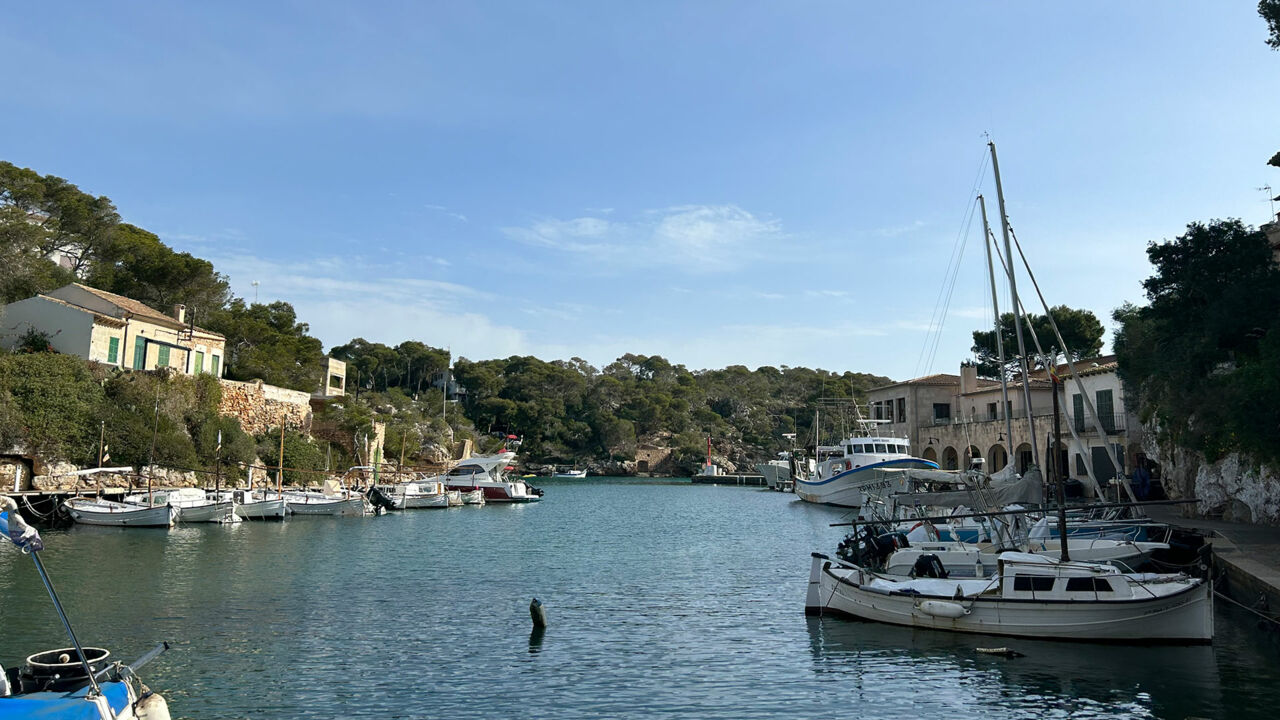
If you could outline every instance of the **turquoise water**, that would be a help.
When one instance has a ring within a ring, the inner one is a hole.
[[[166,695],[175,717],[592,718],[838,718],[1245,717],[1280,706],[1280,643],[1240,613],[1221,608],[1213,647],[1153,648],[1034,642],[944,634],[802,615],[811,550],[832,550],[841,533],[827,525],[842,513],[758,489],[598,480],[545,482],[546,498],[540,504],[414,511],[377,517],[291,520],[283,523],[190,527],[161,531],[79,527],[46,533],[44,560],[83,641],[130,660],[164,639],[175,647],[142,671],[143,680]],[[29,559],[8,546],[0,548],[0,663],[13,666],[30,653],[67,644]],[[548,607],[549,627],[541,637],[532,634],[527,604],[536,595]],[[1027,657],[1008,659],[979,655],[975,646],[1013,646]]]

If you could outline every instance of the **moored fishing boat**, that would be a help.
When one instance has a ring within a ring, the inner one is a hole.
[[[484,494],[482,490],[476,489],[477,490],[465,491],[460,491],[460,495],[464,505],[484,506],[485,502]]]
[[[290,514],[304,516],[343,516],[364,515],[366,499],[361,493],[343,488],[339,482],[331,479],[326,481],[323,489],[317,491],[303,490],[282,492]]]
[[[231,497],[235,503],[235,512],[237,516],[245,520],[283,520],[288,513],[287,503],[283,497],[275,493],[259,489],[250,489],[246,490],[225,491],[224,495]]]
[[[587,476],[587,469],[568,469],[570,470],[565,470],[553,472],[552,477],[554,478],[571,479],[585,479]]]
[[[400,510],[426,508],[445,508],[449,506],[449,499],[443,482],[432,478],[413,481],[387,486],[380,486],[390,499],[394,508]]]
[[[213,495],[197,488],[159,489],[149,494],[143,493],[125,496],[124,503],[141,506],[168,505],[176,510],[175,523],[222,523],[239,522],[240,518],[235,514],[234,501],[231,497],[223,497],[221,493]]]
[[[950,631],[1067,640],[1191,643],[1210,643],[1213,636],[1212,587],[1204,581],[1181,574],[1126,574],[1108,565],[1057,561],[1041,556],[1018,553],[1002,553],[997,574],[989,579],[893,578],[814,552],[806,601],[806,614],[838,613],[869,621]]]
[[[88,497],[72,497],[63,502],[63,506],[74,521],[79,524],[124,527],[171,527],[176,520],[177,510],[166,505],[148,507]]]
[[[803,501],[858,509],[866,502],[868,493],[887,494],[909,490],[905,474],[883,472],[891,470],[920,469],[938,469],[937,463],[909,455],[908,440],[867,435],[848,438],[838,446],[822,446],[817,449],[818,462],[812,475],[795,479],[795,492]]]

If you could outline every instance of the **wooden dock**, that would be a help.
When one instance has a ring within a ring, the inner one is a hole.
[[[696,475],[692,477],[692,483],[697,484],[743,486],[766,487],[765,477],[758,474],[720,474],[716,475]]]

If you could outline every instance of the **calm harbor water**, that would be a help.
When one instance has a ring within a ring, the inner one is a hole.
[[[1280,704],[1280,640],[1257,629],[1246,614],[1220,606],[1213,647],[1152,648],[1035,642],[942,634],[802,615],[810,550],[832,550],[841,533],[827,525],[842,513],[755,489],[594,479],[545,483],[545,501],[533,505],[415,511],[374,517],[178,528],[170,531],[79,528],[46,532],[44,559],[83,641],[130,660],[164,638],[175,647],[141,672],[145,682],[165,694],[175,717],[598,718],[845,718],[1238,717],[1271,715]],[[0,551],[0,662],[15,666],[28,653],[65,645],[65,638],[28,558],[9,547]],[[547,604],[550,626],[541,638],[532,634],[527,604],[534,595]],[[1008,645],[1027,655],[1005,660],[975,653],[983,645]]]

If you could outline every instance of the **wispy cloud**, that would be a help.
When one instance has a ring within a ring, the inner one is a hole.
[[[450,210],[448,207],[440,205],[430,204],[425,204],[426,208],[440,213],[464,223],[469,221],[466,215]]]
[[[734,271],[763,256],[785,237],[778,220],[760,218],[734,205],[684,205],[646,212],[628,222],[597,217],[582,217],[567,219],[541,219],[526,226],[501,228],[508,237],[528,245],[579,255],[593,262],[613,267],[673,267],[697,274]]]

